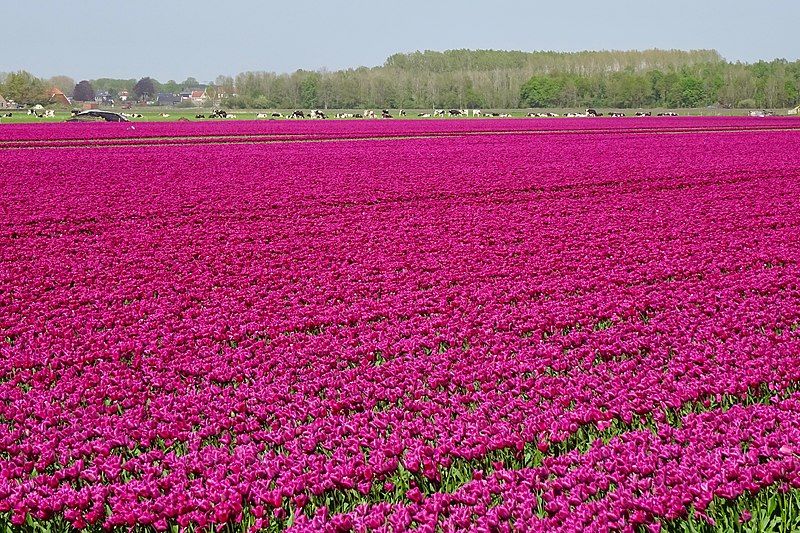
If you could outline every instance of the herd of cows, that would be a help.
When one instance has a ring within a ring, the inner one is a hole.
[[[514,116],[509,113],[488,112],[477,109],[435,109],[430,112],[419,112],[416,116],[421,118],[438,117],[487,117],[510,118]],[[298,109],[286,114],[279,112],[259,112],[255,114],[255,119],[326,119],[330,117],[324,112],[317,109],[306,111]],[[333,117],[339,119],[359,118],[368,119],[382,118],[387,119],[395,117],[389,109],[383,109],[378,112],[367,108],[363,113],[336,113]],[[238,116],[221,109],[215,109],[208,113],[196,114],[195,119],[234,119]],[[568,112],[562,116],[566,117],[601,117],[605,115],[592,108],[587,108],[584,113]],[[54,118],[54,110],[44,110],[40,112],[33,110],[28,110],[27,115],[34,115],[39,118]],[[529,117],[558,117],[562,115],[552,112],[531,112],[524,116]],[[124,119],[137,118],[144,118],[141,113],[119,113]],[[626,112],[609,112],[607,116],[612,117],[626,117]],[[652,116],[652,112],[639,111],[634,114],[638,117],[647,117]],[[674,112],[659,112],[655,116],[679,116]],[[407,116],[407,111],[400,109],[396,116],[402,118]],[[163,118],[168,118],[170,114],[163,112],[158,115]],[[0,114],[0,117],[13,117],[12,113]],[[73,109],[72,116],[74,117],[78,111]]]
[[[487,117],[510,118],[514,116],[508,113],[486,112],[479,109],[434,109],[431,113],[421,112],[416,115],[421,118],[438,117]],[[279,112],[255,114],[257,119],[279,119],[283,118],[294,119],[325,119],[329,116],[322,111],[315,109],[310,111],[296,110],[285,115]],[[395,118],[389,109],[384,109],[377,113],[373,110],[368,109],[361,113],[336,113],[333,117],[338,119],[347,118]],[[605,115],[592,108],[587,108],[584,113],[565,113],[564,117],[601,117]],[[526,117],[558,117],[562,115],[553,112],[539,113],[526,113]],[[226,112],[219,110],[215,110],[213,115],[208,118],[226,118]],[[627,113],[621,112],[609,112],[608,117],[625,117]],[[653,115],[651,111],[645,112],[635,112],[636,117],[648,117]],[[677,112],[659,112],[656,116],[678,116]],[[403,118],[407,116],[405,109],[400,109],[396,116]],[[197,115],[196,118],[205,118],[204,115]],[[228,113],[227,118],[232,117]]]

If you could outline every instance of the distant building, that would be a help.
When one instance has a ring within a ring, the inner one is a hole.
[[[220,86],[216,87],[216,98],[218,99],[222,99],[230,97],[235,97],[239,95],[234,92],[236,91],[227,91],[224,87]]]
[[[129,95],[128,91],[120,91],[118,94],[120,101],[124,102],[128,100]]]
[[[199,90],[192,90],[190,98],[192,102],[198,105],[202,105],[204,103],[208,100],[208,95],[207,97],[206,89],[201,89]]]
[[[111,94],[107,91],[102,91],[104,92],[97,93],[95,97],[95,102],[101,105],[109,105],[113,107],[114,103],[114,100]]]
[[[206,102],[209,98],[207,92],[207,88],[200,87],[200,88],[185,89],[181,91],[178,95],[181,102],[190,102],[195,105],[199,106]]]
[[[0,108],[5,108],[10,107],[10,105],[8,101],[1,95],[0,96]]]
[[[173,106],[181,102],[181,96],[170,93],[158,93],[156,100],[156,105],[165,106]]]
[[[50,92],[49,102],[54,103],[68,107],[71,105],[69,98],[59,89],[57,87],[53,87]]]

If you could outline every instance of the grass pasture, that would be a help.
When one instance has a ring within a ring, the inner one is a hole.
[[[211,108],[147,107],[137,107],[130,109],[114,108],[104,108],[105,110],[132,114],[142,114],[143,118],[131,118],[131,122],[173,122],[183,118],[193,121],[206,120],[285,120],[286,115],[291,113],[293,109],[224,109],[237,117],[233,119],[198,119],[195,115],[209,115]],[[682,116],[747,116],[750,109],[691,108],[690,109],[658,108],[624,109],[618,108],[596,108],[598,112],[607,115],[612,112],[622,112],[631,117],[638,111],[650,111],[654,117],[661,112],[675,112]],[[62,122],[70,118],[70,111],[65,109],[55,109],[55,117],[43,118],[27,114],[27,110],[0,109],[0,114],[12,113],[12,117],[0,117],[0,124]],[[528,108],[526,109],[481,109],[483,113],[490,112],[508,114],[515,118],[524,118],[528,112],[541,113],[551,112],[563,115],[570,112],[575,113],[583,112],[586,108]],[[335,119],[336,113],[363,113],[364,109],[328,109],[323,111],[329,119]],[[433,113],[432,109],[406,109],[406,119],[423,120],[417,114],[424,113]],[[274,112],[284,114],[284,118],[255,119],[260,112],[270,114]],[[776,116],[786,115],[787,109],[771,109]],[[389,109],[394,118],[398,118],[399,109]],[[495,117],[470,117],[470,119],[486,119]],[[377,114],[380,119],[380,109],[373,109]],[[339,120],[360,120],[362,119],[349,118]],[[162,114],[170,115],[165,118]]]

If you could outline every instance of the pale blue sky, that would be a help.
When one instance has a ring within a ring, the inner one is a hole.
[[[391,53],[426,49],[479,48],[572,51],[590,49],[715,48],[728,60],[752,61],[780,57],[792,60],[800,58],[800,0],[660,0],[611,0],[607,1],[559,0],[544,2],[501,0],[486,1],[424,0],[319,0],[260,1],[254,0],[0,0],[0,72],[26,69],[41,77],[64,74],[77,78],[152,76],[162,81],[192,76],[208,82],[219,74],[234,74],[247,70],[289,72],[299,69],[337,68],[380,65]]]

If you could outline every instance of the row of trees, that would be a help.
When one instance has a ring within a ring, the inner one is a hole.
[[[561,73],[545,76],[539,75],[531,77],[521,88],[521,104],[531,107],[573,107],[587,105],[627,108],[650,107],[696,107],[712,105],[746,108],[758,107],[777,108],[794,106],[800,98],[800,62],[789,63],[781,60],[751,65],[719,63],[667,71],[653,70],[645,72],[622,71],[604,75],[583,76]]]
[[[372,107],[413,108],[451,107],[469,108],[564,107],[694,107],[711,105],[778,108],[796,105],[800,92],[800,61],[777,60],[750,64],[725,62],[716,51],[678,51],[538,53],[457,50],[446,52],[421,52],[392,55],[381,67],[326,71],[298,71],[291,74],[264,72],[245,72],[236,76],[234,82],[238,96],[229,103],[233,106],[267,108],[349,108]]]
[[[223,104],[232,107],[265,108],[452,108],[581,107],[694,107],[711,105],[776,108],[794,106],[800,98],[800,61],[777,60],[750,64],[726,62],[715,50],[681,51],[677,50],[611,51],[563,53],[553,52],[513,52],[489,50],[452,50],[444,52],[427,51],[392,55],[379,67],[338,70],[298,71],[288,74],[268,72],[244,72],[234,76],[218,76],[213,85],[226,97]],[[151,100],[160,92],[174,93],[186,88],[200,85],[196,79],[188,78],[180,83],[170,80],[163,84],[152,78],[83,80],[76,87],[70,78],[61,76],[44,81],[24,72],[0,76],[0,94],[22,103],[32,103],[55,84],[68,94],[83,98],[95,91],[108,91],[113,96],[125,89],[134,99]]]
[[[74,79],[67,76],[57,76],[46,79],[41,79],[26,71],[19,71],[10,73],[0,73],[0,94],[6,99],[25,105],[48,104],[53,93],[53,88],[57,88],[67,95],[80,102],[93,101],[98,92],[108,92],[111,97],[116,99],[121,92],[126,91],[136,100],[147,100],[154,99],[159,92],[178,92],[188,87],[195,87],[202,85],[194,78],[189,78],[180,83],[171,80],[163,84],[152,78],[146,77],[139,79],[122,79],[102,78],[95,80],[81,80],[76,84]]]

